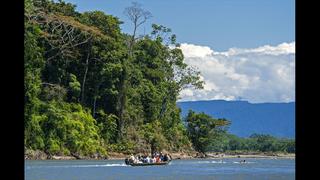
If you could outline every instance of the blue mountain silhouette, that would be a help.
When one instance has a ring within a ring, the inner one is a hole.
[[[214,100],[209,101],[200,101],[178,102],[178,106],[182,109],[182,117],[185,117],[187,115],[189,108],[196,112],[203,112],[210,115],[215,118],[225,118],[231,121],[231,125],[229,129],[229,133],[237,135],[241,137],[247,137],[254,133],[259,133],[268,134],[279,137],[295,138],[295,102],[283,103],[250,103],[246,101],[234,101]]]

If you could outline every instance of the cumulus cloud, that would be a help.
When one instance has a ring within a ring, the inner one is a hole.
[[[254,103],[263,102],[289,102],[295,100],[295,42],[283,43],[276,46],[267,45],[260,47],[250,49],[232,48],[225,52],[217,52],[209,47],[183,43],[180,47],[184,54],[186,63],[199,69],[201,72],[202,77],[205,82],[204,89],[200,90],[190,89],[185,89],[180,93],[181,101],[208,100],[218,99],[231,100],[247,100]]]

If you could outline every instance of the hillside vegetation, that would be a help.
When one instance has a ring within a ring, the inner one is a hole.
[[[176,104],[177,98],[180,91],[187,86],[202,87],[202,83],[199,79],[199,73],[185,64],[183,55],[176,42],[176,37],[168,27],[152,24],[153,31],[143,36],[137,36],[136,29],[150,17],[150,13],[142,9],[139,5],[135,3],[125,11],[135,28],[133,34],[126,34],[121,31],[120,26],[121,22],[118,18],[100,11],[93,11],[80,13],[75,10],[75,5],[61,1],[56,2],[45,0],[25,0],[25,56],[25,149],[42,150],[51,155],[66,155],[91,156],[97,154],[104,156],[111,151],[128,153],[135,152],[147,152],[164,149],[171,151],[191,150],[192,145],[187,136],[186,129],[181,121],[179,109]]]
[[[203,83],[200,79],[200,73],[185,63],[183,54],[176,40],[176,35],[172,33],[170,28],[155,24],[152,25],[152,31],[142,36],[137,34],[137,29],[151,17],[151,13],[141,8],[140,4],[134,3],[124,11],[133,26],[133,34],[123,33],[120,28],[122,21],[118,18],[100,11],[93,11],[80,13],[75,10],[75,5],[63,1],[35,0],[25,0],[24,66],[25,116],[24,122],[25,132],[25,152],[36,151],[49,156],[65,156],[101,158],[107,157],[112,152],[128,154],[133,153],[148,153],[165,150],[171,152],[194,152],[194,150],[205,153],[215,148],[224,141],[218,138],[226,134],[230,121],[223,119],[215,119],[203,113],[198,114],[191,111],[186,120],[182,121],[180,109],[177,105],[178,96],[180,91],[188,87],[203,88]]]

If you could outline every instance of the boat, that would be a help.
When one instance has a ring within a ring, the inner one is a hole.
[[[128,159],[125,160],[126,165],[137,166],[147,166],[162,165],[168,165],[169,164],[171,160],[162,162],[150,163],[132,163],[128,161]]]

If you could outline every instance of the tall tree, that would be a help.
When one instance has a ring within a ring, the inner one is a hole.
[[[132,2],[132,6],[125,8],[124,13],[127,17],[133,24],[133,32],[131,36],[131,38],[129,42],[129,53],[131,56],[132,52],[132,48],[136,39],[136,33],[139,26],[140,26],[147,21],[147,19],[151,18],[152,16],[152,15],[149,11],[142,9],[141,4],[140,4],[136,2]]]
[[[205,154],[212,141],[215,137],[219,131],[224,131],[225,129],[230,123],[228,120],[224,119],[215,119],[206,114],[202,113],[198,114],[191,110],[190,109],[186,119],[188,129],[188,133],[191,140],[195,149],[196,150],[200,152]]]
[[[127,101],[128,81],[129,72],[128,69],[133,58],[133,48],[136,38],[136,34],[137,28],[141,25],[146,22],[147,19],[151,17],[151,13],[147,11],[142,9],[140,4],[133,2],[131,7],[127,7],[124,12],[124,13],[134,25],[134,29],[130,39],[128,43],[128,53],[129,55],[128,59],[122,59],[121,63],[122,65],[122,72],[120,80],[120,86],[118,100],[117,105],[118,103],[118,115],[119,119],[118,124],[119,129],[118,134],[120,141],[123,137],[124,117]]]

